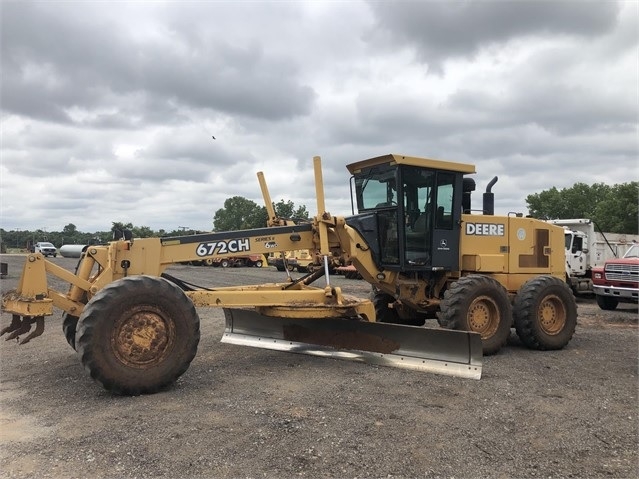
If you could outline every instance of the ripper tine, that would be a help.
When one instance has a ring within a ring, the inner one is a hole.
[[[32,332],[25,338],[18,343],[21,345],[26,344],[32,339],[41,335],[44,331],[44,316],[39,316],[35,318],[36,326],[35,330]]]
[[[37,320],[32,317],[23,317],[21,323],[17,329],[12,330],[11,334],[5,339],[8,341],[17,338],[19,335],[27,333],[31,329],[31,325]]]
[[[12,315],[12,320],[9,326],[6,327],[1,330],[0,331],[0,336],[4,335],[5,333],[9,333],[17,329],[21,326],[22,323],[19,315]]]

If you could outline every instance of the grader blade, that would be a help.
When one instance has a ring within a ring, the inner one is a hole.
[[[348,319],[297,319],[265,316],[251,309],[225,309],[226,328],[221,342],[225,343],[363,362],[371,364],[403,368],[473,379],[480,379],[482,367],[482,347],[480,335],[476,333],[371,322]]]

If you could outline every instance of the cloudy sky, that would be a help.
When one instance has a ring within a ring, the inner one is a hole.
[[[479,194],[494,175],[500,176],[495,188],[497,213],[526,212],[525,196],[553,187],[571,187],[575,182],[620,184],[638,179],[639,45],[639,2],[590,1],[459,1],[381,2],[377,1],[291,2],[228,1],[122,2],[9,1],[1,0],[1,227],[5,229],[44,229],[55,232],[72,222],[81,232],[107,231],[115,220],[167,231],[182,227],[210,231],[214,214],[230,196],[242,196],[263,204],[255,172],[264,171],[273,201],[290,200],[315,214],[316,205],[312,174],[312,156],[322,156],[328,210],[334,214],[350,214],[349,177],[345,164],[390,152],[476,164]]]

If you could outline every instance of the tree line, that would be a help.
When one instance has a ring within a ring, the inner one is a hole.
[[[535,194],[528,195],[525,200],[531,217],[547,220],[553,219],[586,218],[594,220],[604,232],[637,234],[639,230],[639,182],[633,181],[628,183],[609,185],[598,183],[591,185],[576,183],[571,188],[558,189],[554,187]],[[111,230],[88,233],[78,231],[74,224],[68,223],[60,232],[39,230],[15,230],[7,231],[0,227],[0,240],[3,252],[8,248],[26,249],[29,245],[39,241],[48,241],[59,247],[65,244],[99,244],[112,240],[114,230],[129,230],[134,238],[173,236],[193,234],[200,232],[191,229],[181,228],[169,231],[163,229],[154,230],[147,226],[135,226],[130,223],[113,222]],[[265,227],[268,217],[266,208],[244,197],[234,196],[226,200],[223,207],[215,211],[212,224],[212,231],[230,231]],[[305,205],[297,206],[291,201],[282,200],[273,204],[277,217],[296,220],[308,220],[310,216]]]
[[[75,225],[70,223],[63,227],[62,231],[28,230],[6,230],[0,227],[0,242],[2,246],[1,252],[5,252],[8,248],[17,249],[26,249],[37,242],[46,241],[53,243],[58,248],[66,244],[103,244],[113,239],[114,231],[129,230],[134,238],[178,236],[194,234],[204,232],[192,229],[180,227],[174,230],[167,230],[163,229],[155,230],[147,226],[136,226],[131,223],[112,222],[111,229],[107,231],[99,231],[91,233],[79,231]],[[226,231],[265,227],[268,219],[268,215],[265,207],[245,198],[237,196],[226,200],[223,208],[216,211],[213,220],[213,231]],[[291,201],[282,200],[273,204],[277,217],[290,219],[309,220],[309,215],[305,206],[297,206]]]
[[[544,220],[557,219],[586,218],[591,219],[605,232],[628,234],[637,234],[639,230],[639,182],[633,181],[628,183],[609,185],[602,183],[596,183],[592,185],[577,183],[571,187],[562,189],[553,188],[525,197],[530,216]]]

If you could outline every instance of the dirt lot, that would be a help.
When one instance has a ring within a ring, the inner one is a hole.
[[[0,341],[1,374],[0,395],[0,476],[14,478],[76,478],[381,477],[609,477],[626,478],[638,476],[638,307],[622,304],[616,312],[601,312],[591,298],[579,300],[579,322],[575,336],[566,350],[542,353],[523,348],[515,337],[498,355],[484,358],[483,379],[476,381],[218,343],[224,328],[221,310],[200,308],[202,336],[198,353],[190,368],[168,392],[131,398],[112,396],[90,379],[62,334],[60,313],[48,319],[45,334],[25,345]],[[171,274],[204,286],[274,282],[283,278],[274,268],[249,268],[223,269],[180,265],[171,268]],[[16,287],[24,257],[4,255],[1,260],[9,264],[9,276],[0,282],[3,291]],[[334,277],[331,281],[348,292],[366,296],[370,288],[362,281]],[[57,257],[51,261],[73,270],[77,260]],[[51,281],[50,285],[66,291],[65,285]],[[10,315],[2,313],[2,325],[8,324]]]

